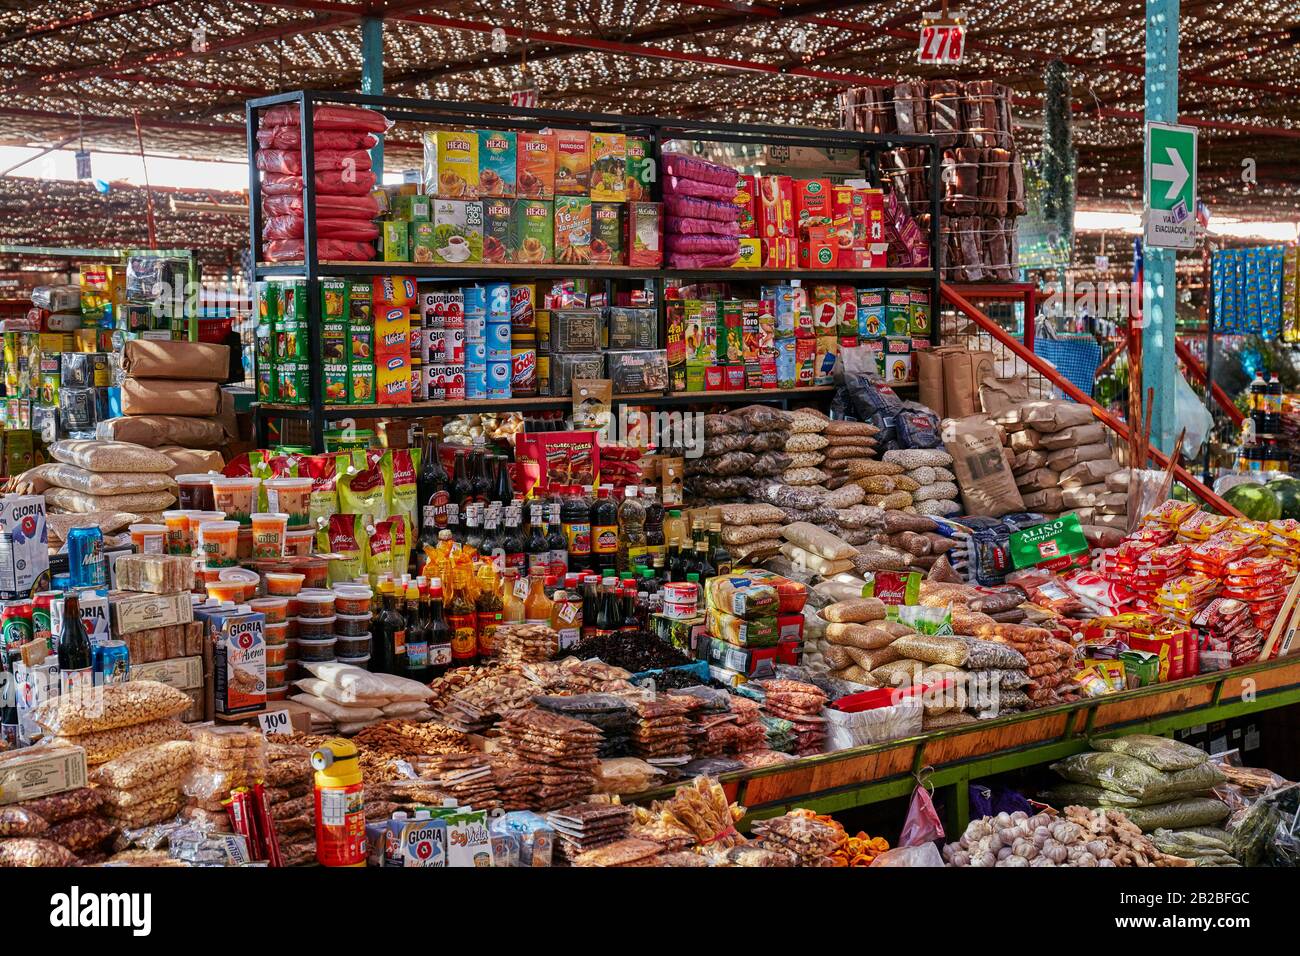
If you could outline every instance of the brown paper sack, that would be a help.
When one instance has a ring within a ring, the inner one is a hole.
[[[127,341],[123,350],[122,367],[129,377],[139,379],[172,379],[194,381],[225,382],[229,374],[229,349],[226,345],[210,343],[148,340]]]
[[[139,416],[124,416],[98,422],[96,434],[99,439],[131,442],[153,448],[168,445],[178,445],[189,448],[220,449],[227,443],[226,430],[219,421],[208,418],[195,418],[172,415],[143,415]]]
[[[123,381],[121,389],[122,407],[124,415],[147,415],[152,414],[203,417],[216,415],[220,401],[220,388],[216,383],[165,379],[142,379],[128,378]]]
[[[945,413],[952,418],[964,418],[976,414],[980,409],[979,388],[984,378],[994,376],[995,357],[992,352],[957,349],[945,353],[943,358]]]
[[[919,390],[919,402],[933,410],[941,419],[946,416],[944,398],[943,356],[947,348],[931,349],[915,351],[913,358],[916,368]]]
[[[956,475],[966,514],[996,517],[1024,510],[1023,500],[1004,456],[1002,447],[993,424],[985,416],[977,415],[965,418],[944,420],[942,436],[945,448],[954,458],[952,469]]]

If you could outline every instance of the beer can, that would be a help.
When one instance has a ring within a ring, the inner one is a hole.
[[[128,645],[123,640],[107,640],[96,645],[95,662],[95,684],[105,685],[126,683],[129,679],[130,666]]]
[[[4,648],[12,650],[30,642],[33,638],[33,602],[26,600],[6,601],[0,608],[0,643]]]
[[[51,608],[54,600],[62,597],[62,591],[39,592],[34,596],[33,605],[32,622],[33,638],[38,640],[42,639],[46,641],[50,654],[57,650],[52,630],[51,615]]]
[[[66,548],[68,559],[70,586],[74,588],[107,588],[107,569],[103,546],[103,535],[99,527],[80,527],[70,529],[67,535]]]

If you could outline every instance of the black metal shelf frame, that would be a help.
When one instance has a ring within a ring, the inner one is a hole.
[[[249,231],[253,281],[274,276],[305,277],[309,326],[310,403],[298,409],[254,404],[255,436],[259,446],[266,443],[266,422],[272,418],[308,419],[313,451],[323,451],[325,422],[368,413],[324,405],[319,279],[326,276],[398,273],[429,279],[535,278],[539,271],[526,266],[427,267],[378,261],[363,263],[322,263],[317,255],[313,120],[317,104],[342,104],[381,110],[389,119],[441,126],[472,125],[484,128],[539,129],[554,126],[634,132],[648,137],[657,164],[665,139],[855,149],[862,155],[864,175],[878,169],[878,153],[897,146],[916,146],[928,149],[930,178],[929,268],[856,271],[818,270],[687,270],[585,267],[573,270],[573,275],[614,281],[622,279],[654,281],[662,333],[665,316],[664,288],[667,280],[718,281],[757,281],[798,278],[807,281],[925,282],[929,285],[932,316],[940,299],[940,151],[936,137],[906,134],[881,135],[832,129],[724,123],[635,115],[589,113],[484,103],[461,103],[325,91],[299,90],[246,101],[245,114],[249,172]],[[259,174],[254,161],[261,109],[290,104],[298,106],[304,193],[304,261],[300,264],[267,264],[258,261],[263,223]],[[419,406],[368,406],[374,417],[421,417],[430,413]],[[666,395],[654,400],[662,404],[709,403],[709,392]],[[454,407],[463,413],[504,406],[467,401]],[[767,396],[757,390],[750,400],[788,403],[789,395]],[[939,322],[932,321],[931,341],[937,345]],[[661,200],[661,186],[656,176],[652,198]],[[569,399],[556,398],[554,408],[568,407]],[[548,406],[534,403],[527,407],[538,409]],[[636,403],[649,404],[651,400],[633,399]]]

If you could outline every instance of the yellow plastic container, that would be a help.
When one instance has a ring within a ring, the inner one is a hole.
[[[365,867],[367,854],[363,778],[358,759],[358,750],[352,742],[342,738],[332,738],[312,753],[311,762],[314,769],[315,796],[316,844],[317,861],[323,866],[352,867]]]

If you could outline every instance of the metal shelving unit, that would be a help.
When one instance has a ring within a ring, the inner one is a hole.
[[[262,219],[260,177],[253,161],[261,109],[290,104],[297,106],[301,131],[313,129],[314,109],[321,104],[343,104],[380,110],[391,120],[435,125],[526,130],[561,127],[636,133],[650,139],[656,161],[666,139],[788,146],[856,148],[862,156],[864,174],[878,168],[879,153],[897,146],[918,146],[929,150],[931,267],[864,270],[671,269],[618,266],[512,265],[437,265],[394,262],[329,262],[317,258],[315,181],[313,175],[304,175],[304,260],[294,263],[253,263],[251,280],[279,277],[305,277],[309,320],[310,401],[307,405],[254,404],[256,440],[265,445],[267,421],[275,418],[310,421],[312,448],[323,450],[325,423],[350,417],[405,418],[495,410],[555,410],[569,407],[569,397],[512,398],[504,400],[425,402],[403,405],[325,405],[323,393],[323,360],[320,330],[321,296],[319,279],[327,276],[412,275],[424,281],[534,279],[548,276],[655,282],[661,334],[665,317],[664,290],[668,282],[770,282],[799,279],[808,282],[876,284],[923,283],[929,287],[932,312],[936,314],[941,294],[938,264],[940,205],[940,151],[935,137],[899,134],[885,136],[828,129],[719,123],[635,115],[602,114],[529,108],[487,103],[458,103],[334,92],[302,90],[251,100],[245,105],[246,139],[249,157],[250,249],[261,250]],[[759,390],[740,392],[694,392],[614,396],[616,405],[700,405],[731,402],[778,402],[784,406],[803,398],[823,398],[833,390],[824,386],[791,390]],[[302,170],[315,170],[313,136],[301,136]],[[939,322],[933,321],[931,336],[937,344]],[[660,184],[655,181],[652,198],[660,201]]]

